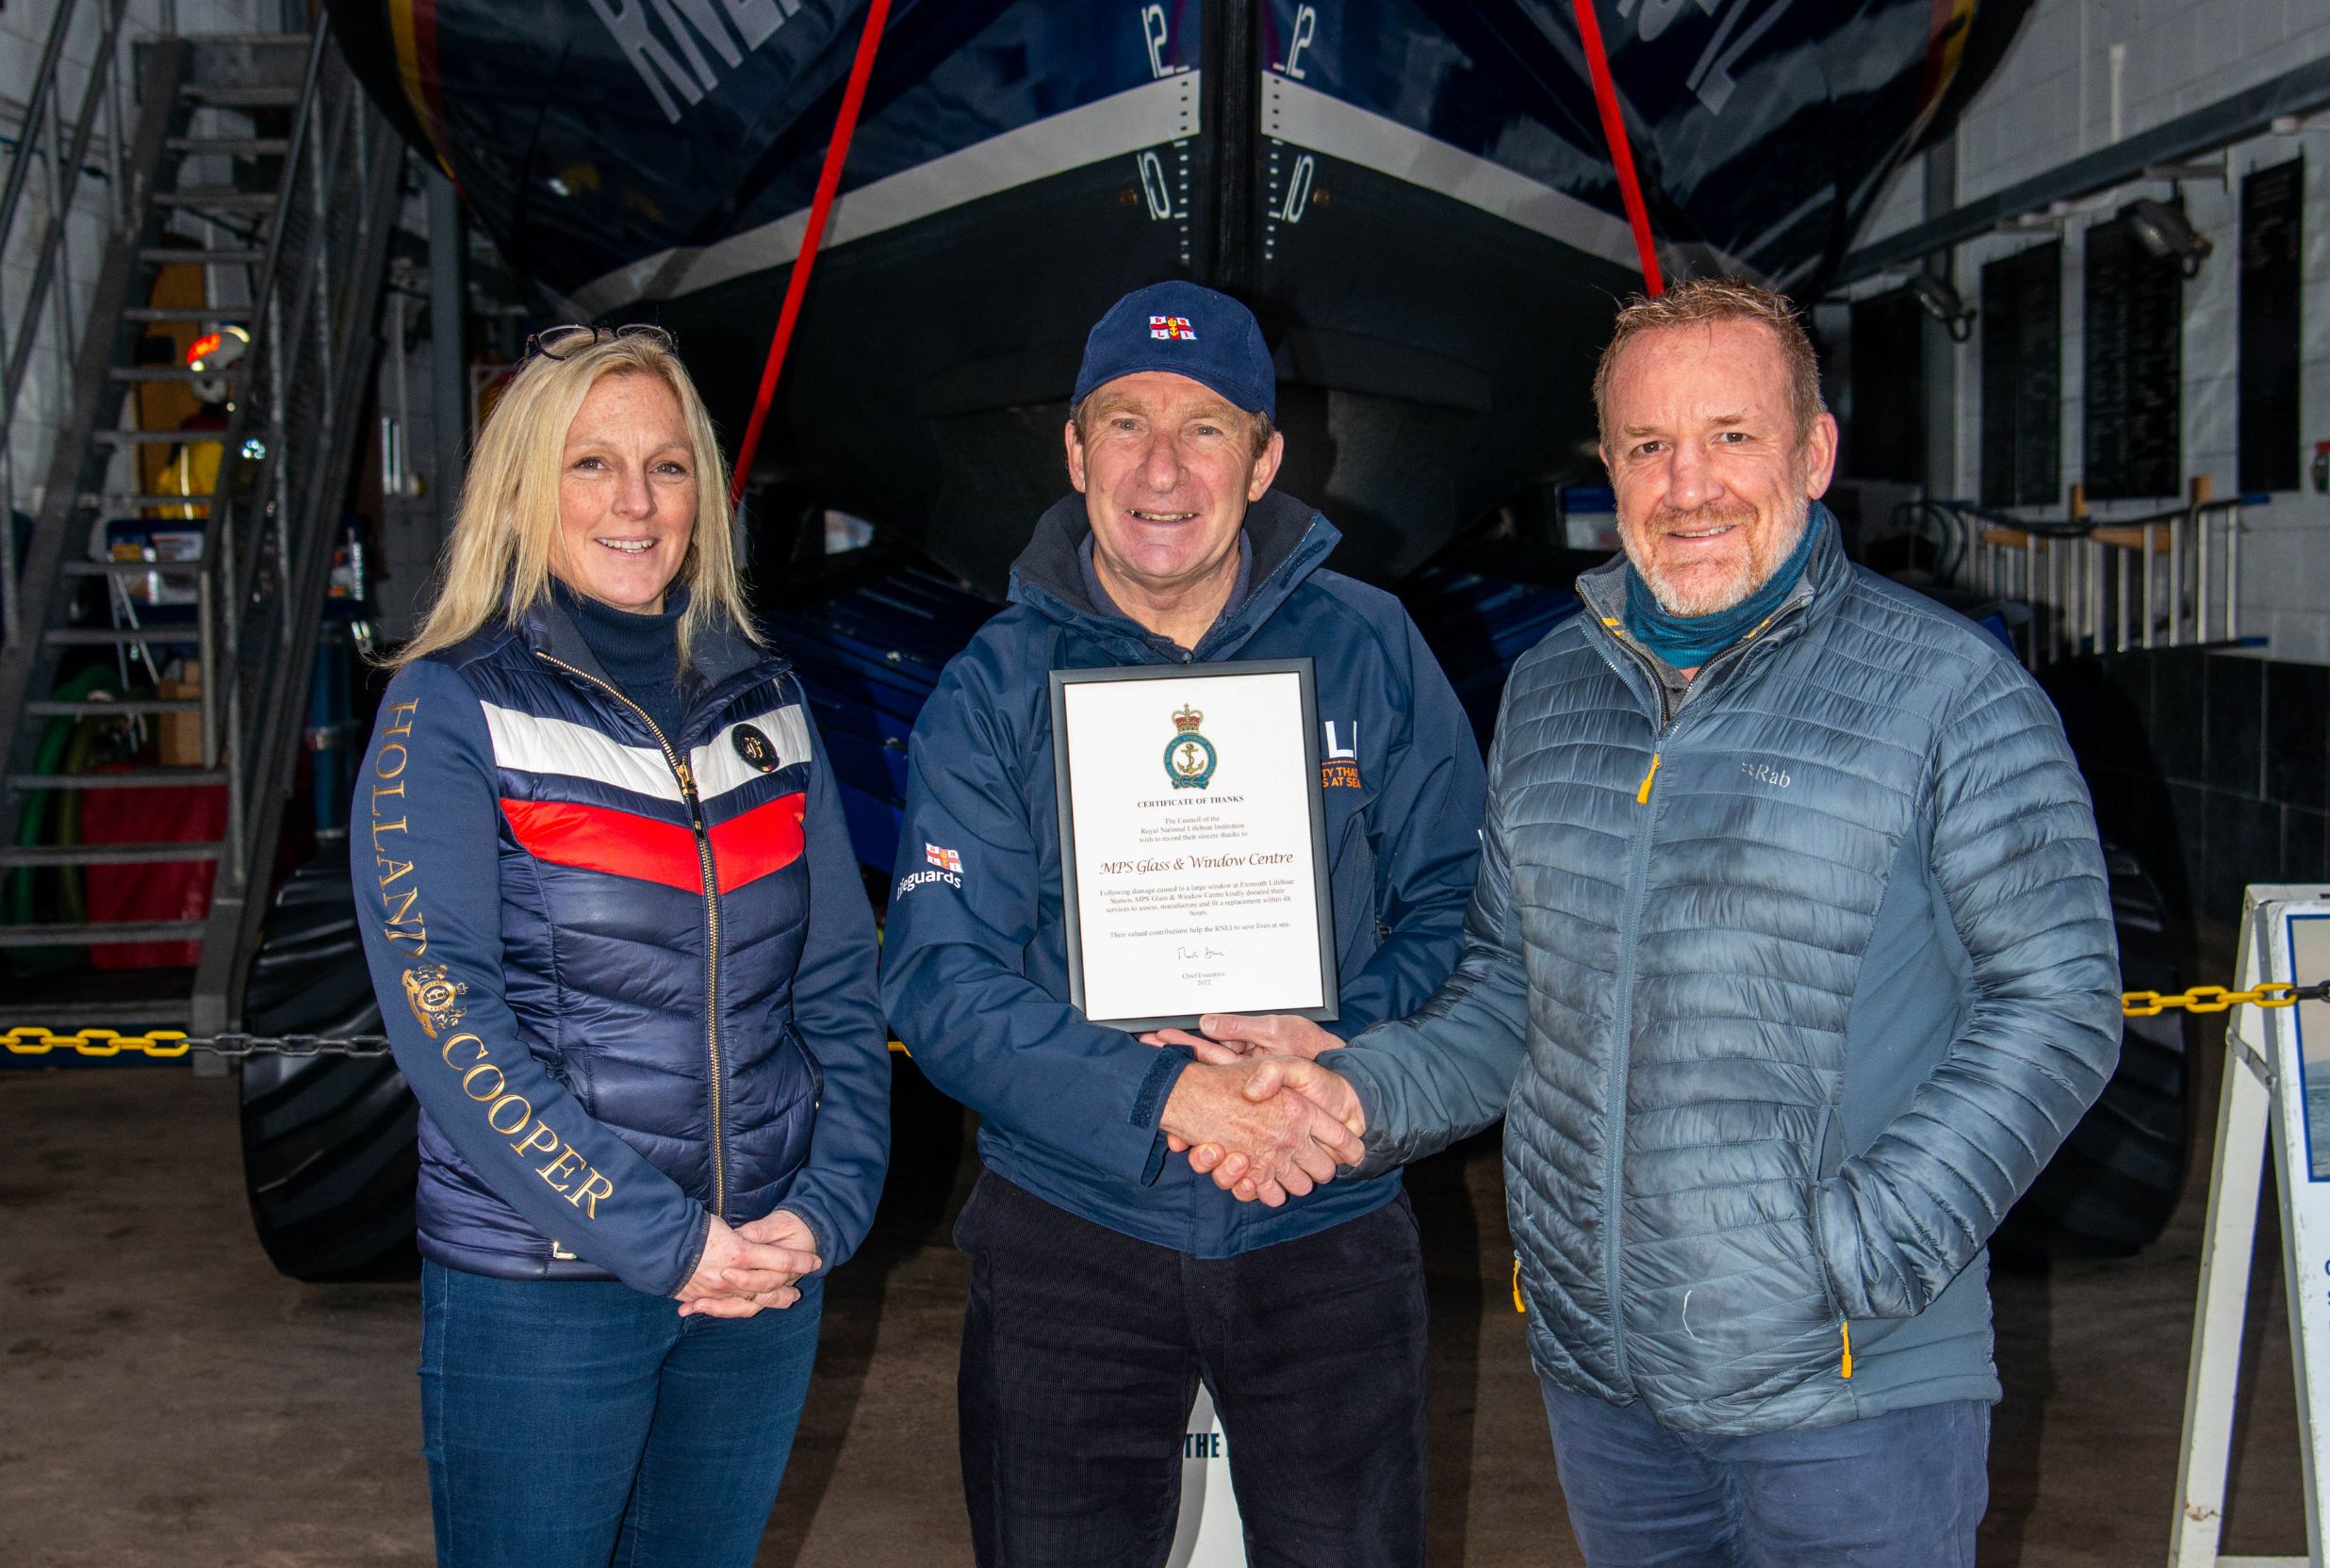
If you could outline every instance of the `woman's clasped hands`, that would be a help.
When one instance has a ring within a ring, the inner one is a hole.
[[[728,1318],[748,1318],[766,1309],[790,1307],[801,1298],[797,1281],[824,1266],[808,1224],[788,1210],[779,1209],[741,1227],[731,1227],[716,1216],[712,1217],[706,1243],[697,1268],[677,1294],[681,1316],[700,1315]]]

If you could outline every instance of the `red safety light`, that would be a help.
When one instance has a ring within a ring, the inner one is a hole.
[[[203,362],[218,351],[222,345],[223,335],[216,331],[198,337],[189,348],[187,354],[187,363],[189,368],[200,370],[203,367]]]

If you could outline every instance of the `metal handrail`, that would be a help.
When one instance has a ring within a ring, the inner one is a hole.
[[[251,606],[264,527],[250,528],[248,546],[239,541],[242,503],[254,493],[245,482],[255,466],[245,456],[256,417],[264,436],[275,438],[269,448],[271,478],[282,475],[286,467],[276,418],[262,413],[257,396],[238,398],[222,438],[222,459],[207,511],[210,536],[204,553],[205,578],[212,580],[211,603],[226,612],[215,624],[213,663],[203,674],[205,710],[218,711],[206,729],[205,765],[225,765],[228,822],[222,837],[232,850],[221,866],[226,875],[249,852],[248,733],[240,710],[240,668],[245,619]],[[287,214],[307,172],[305,154],[328,41],[327,15],[318,21],[291,122],[280,195],[252,296],[251,342],[242,361],[246,387],[280,387],[283,343],[295,342],[313,286],[313,274],[300,280],[298,310],[286,313],[280,292]],[[277,528],[288,526],[278,506]]]
[[[2125,517],[2073,516],[2028,519],[1966,500],[1938,499],[1916,505],[1952,518],[1970,542],[1956,583],[1989,598],[2020,597],[2033,612],[2021,629],[2022,654],[2029,667],[2079,654],[2157,647],[2219,646],[2240,642],[2240,542],[2244,509],[2271,503],[2268,494],[2245,495],[2193,499],[2170,509]],[[2211,577],[2221,559],[2222,578]]]
[[[264,882],[304,702],[301,699],[349,455],[344,437],[359,422],[375,335],[357,311],[376,298],[402,163],[386,125],[331,48],[327,16],[319,18],[288,130],[273,224],[254,278],[245,389],[224,436],[227,444],[211,505],[204,574],[216,606],[217,652],[203,685],[220,718],[217,759],[229,787],[225,844],[191,999],[194,1020],[220,1028],[238,1012],[243,963],[263,903]],[[358,198],[353,224],[336,205],[353,187]],[[244,455],[254,435],[266,443],[263,459]]]
[[[7,251],[34,161],[44,155],[50,171],[51,208],[19,319],[13,324],[0,318],[0,645],[15,640],[22,629],[13,518],[18,506],[13,438],[23,386],[41,331],[40,322],[66,240],[70,216],[78,199],[88,148],[99,105],[109,103],[114,131],[109,151],[114,227],[118,232],[127,207],[121,189],[121,41],[127,0],[111,0],[75,122],[69,154],[62,145],[56,97],[64,45],[77,12],[78,0],[61,0],[43,48],[19,141],[0,194],[0,253]],[[59,293],[58,339],[64,352],[71,353],[70,302]],[[60,402],[72,389],[59,385]]]
[[[2269,504],[2272,497],[2265,493],[2252,493],[2234,497],[2214,498],[2137,516],[2100,516],[2091,514],[2080,516],[2030,518],[1969,499],[1943,498],[1906,503],[1902,505],[1945,510],[1990,526],[2034,533],[2043,538],[2080,538],[2101,528],[2137,527],[2190,519],[2198,514],[2237,511],[2244,507]]]

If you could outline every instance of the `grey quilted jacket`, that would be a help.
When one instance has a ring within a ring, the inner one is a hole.
[[[1368,1117],[1369,1171],[1414,1158],[1504,1118],[1508,1202],[1537,1370],[1556,1384],[1619,1403],[1640,1398],[1669,1428],[1728,1434],[1821,1425],[1963,1396],[1995,1400],[1984,1246],[1994,1227],[2100,1089],[2116,1058],[2119,1035],[2115,939],[2090,801],[2048,699],[1994,641],[1961,618],[1846,562],[1825,507],[1813,510],[1821,536],[1798,587],[1760,630],[1709,662],[1675,704],[1651,656],[1622,631],[1623,561],[1581,580],[1587,609],[1523,658],[1509,680],[1493,746],[1483,858],[1461,966],[1417,1015],[1370,1030],[1327,1061],[1356,1086]]]

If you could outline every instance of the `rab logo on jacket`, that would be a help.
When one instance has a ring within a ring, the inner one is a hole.
[[[1357,727],[1355,719],[1347,725],[1350,740],[1349,745],[1341,744],[1337,721],[1322,721],[1323,740],[1321,769],[1322,788],[1363,788],[1363,781],[1357,763]]]

